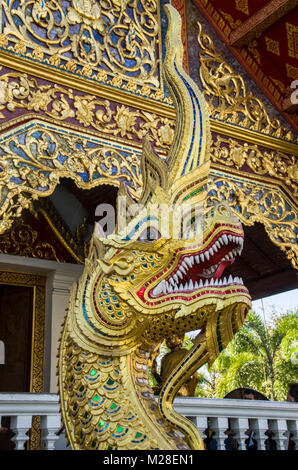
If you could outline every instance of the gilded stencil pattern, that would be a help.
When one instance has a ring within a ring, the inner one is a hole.
[[[279,56],[280,54],[280,52],[279,41],[278,41],[271,39],[273,38],[265,37],[266,48],[268,52],[270,52]]]
[[[200,23],[198,23],[199,31],[198,40],[201,51],[199,56],[201,65],[200,70],[200,76],[204,91],[204,95],[207,100],[212,117],[229,123],[236,124],[240,126],[272,136],[288,140],[295,140],[292,132],[287,129],[282,127],[280,123],[277,119],[270,119],[269,115],[263,103],[249,92],[242,77],[234,72],[232,67],[223,59],[222,55],[215,50],[214,45],[210,37],[204,34]]]
[[[255,144],[242,143],[231,138],[225,138],[218,135],[213,143],[211,149],[211,157],[213,161],[240,169],[246,164],[256,175],[269,175],[285,183],[292,188],[294,196],[298,196],[298,190],[297,186],[298,180],[298,166],[297,157],[285,154],[278,151],[262,150]]]
[[[68,119],[75,119],[78,125],[82,125],[86,128],[90,127],[96,130],[114,137],[142,140],[146,134],[149,140],[154,140],[155,145],[163,149],[167,149],[172,141],[174,133],[174,121],[145,111],[139,110],[98,98],[93,95],[81,95],[68,88],[61,87],[56,84],[41,85],[33,78],[21,73],[6,73],[0,77],[1,92],[3,97],[0,107],[0,121],[7,118],[1,111],[6,110],[13,112],[17,109],[23,109],[28,111],[43,112],[48,116],[59,121],[64,121]]]
[[[20,216],[24,208],[30,208],[34,199],[52,194],[61,177],[72,177],[78,186],[87,189],[97,186],[102,182],[118,186],[121,181],[129,184],[131,193],[137,197],[141,187],[141,179],[139,169],[139,159],[138,152],[133,150],[121,150],[121,145],[114,149],[112,144],[107,145],[81,136],[74,137],[74,133],[51,131],[40,123],[33,123],[13,137],[7,137],[0,145],[0,203],[2,219],[0,223],[0,234],[11,226],[13,219]]]
[[[248,0],[235,0],[235,6],[237,10],[247,15],[249,15],[249,4]]]
[[[298,27],[289,23],[286,23],[287,34],[288,48],[288,53],[290,57],[298,59]]]
[[[214,175],[209,187],[208,200],[208,204],[212,205],[223,201],[227,201],[229,205],[238,216],[243,223],[247,225],[253,225],[256,221],[263,224],[271,241],[284,251],[295,269],[298,269],[298,249],[297,240],[298,232],[297,215],[296,211],[288,201],[281,195],[280,191],[245,181],[240,181],[232,180],[224,176],[219,177]]]
[[[86,76],[106,74],[113,78],[131,80],[143,85],[147,84],[156,88],[160,85],[158,52],[159,44],[159,13],[156,0],[127,0],[123,1],[107,0],[65,0],[61,1],[55,0],[48,1],[38,0],[15,0],[10,2],[2,1],[3,30],[2,38],[9,49],[34,60]]]
[[[38,233],[30,225],[20,222],[18,224],[0,238],[0,253],[21,256],[29,256],[33,258],[46,259],[60,261],[53,246],[49,243],[43,242],[39,242],[38,237]]]

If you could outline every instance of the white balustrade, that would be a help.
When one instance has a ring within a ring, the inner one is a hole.
[[[289,435],[291,434],[291,439],[295,444],[295,449],[298,450],[298,403],[288,402],[281,402],[254,400],[219,399],[199,398],[191,398],[177,397],[174,403],[175,410],[179,413],[190,418],[196,423],[203,439],[207,438],[204,432],[205,423],[208,421],[209,425],[209,429],[215,432],[213,438],[217,440],[217,449],[224,449],[223,442],[227,438],[226,429],[232,431],[232,437],[238,441],[238,450],[245,450],[247,445],[250,432],[248,431],[253,431],[253,438],[257,443],[258,450],[265,450],[266,446],[265,442],[269,439],[268,434],[268,430],[276,444],[277,450],[283,450],[288,448]]]
[[[250,400],[192,398],[178,397],[174,403],[175,409],[181,414],[190,418],[196,425],[203,439],[207,437],[205,433],[208,428],[211,432],[218,451],[226,449],[226,442],[229,434],[238,442],[238,450],[245,450],[251,430],[259,451],[268,448],[269,436],[276,444],[276,450],[288,449],[289,439],[298,451],[298,403]],[[40,423],[42,447],[45,450],[62,450],[66,447],[63,433],[58,437],[57,433],[61,427],[61,420],[59,410],[59,402],[57,394],[9,393],[0,393],[0,417],[7,416],[11,417],[11,429],[14,433],[13,440],[16,450],[22,450],[29,438],[28,432],[31,427],[33,416],[40,416]]]
[[[15,444],[15,450],[24,450],[24,445],[29,439],[28,431],[31,429],[33,416],[40,416],[41,420],[40,426],[42,433],[42,441],[43,449],[48,450],[55,450],[55,442],[59,437],[57,433],[61,427],[61,419],[59,409],[58,395],[54,394],[24,393],[0,393],[0,417],[9,416],[11,419],[10,427],[14,434],[12,440]]]

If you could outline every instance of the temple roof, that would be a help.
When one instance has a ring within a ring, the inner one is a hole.
[[[293,127],[297,132],[298,126],[298,105],[294,97],[294,81],[298,79],[298,9],[296,0],[235,0],[223,2],[219,0],[208,1],[204,0],[193,0],[193,2],[200,10],[224,41],[231,51],[256,83],[268,97],[277,109]]]

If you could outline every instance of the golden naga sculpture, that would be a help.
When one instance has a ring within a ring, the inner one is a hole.
[[[222,204],[206,209],[204,205],[210,161],[209,152],[210,140],[207,109],[203,98],[197,87],[182,69],[181,23],[179,15],[173,7],[166,5],[169,24],[166,41],[167,51],[164,67],[164,78],[177,108],[177,123],[173,144],[165,162],[155,154],[148,142],[144,143],[142,164],[143,190],[138,206],[139,211],[131,211],[133,202],[123,185],[119,190],[118,207],[124,201],[131,215],[128,223],[122,224],[120,214],[115,232],[105,237],[98,224],[92,237],[89,255],[81,279],[72,287],[68,312],[62,335],[58,366],[62,417],[70,445],[74,449],[137,449],[150,450],[203,449],[203,442],[197,429],[189,420],[175,412],[172,406],[173,399],[183,383],[204,363],[211,364],[240,328],[250,307],[250,296],[241,279],[221,277],[224,270],[243,249],[243,231],[239,221],[227,206]],[[174,368],[163,385],[157,401],[153,396],[148,377],[148,368],[159,344],[167,337],[193,330],[200,330],[193,347]],[[182,206],[183,217],[177,217]]]

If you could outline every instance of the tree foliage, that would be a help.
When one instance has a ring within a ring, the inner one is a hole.
[[[219,356],[211,368],[205,371],[206,379],[201,379],[198,384],[197,391],[198,396],[204,396],[221,398],[234,389],[241,387],[251,387],[266,395],[269,399],[285,401],[289,383],[298,381],[298,311],[288,312],[280,316],[275,316],[268,327],[257,313],[250,312],[243,326],[229,345]],[[213,381],[213,388],[210,389],[211,377]]]

